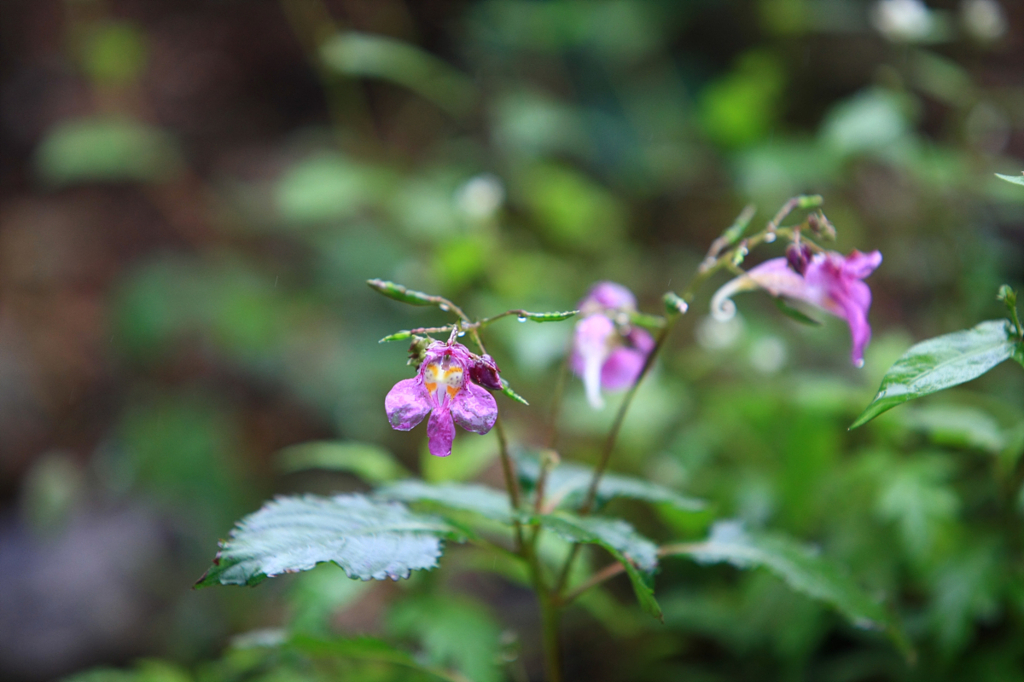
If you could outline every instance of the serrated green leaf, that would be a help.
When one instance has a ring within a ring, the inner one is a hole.
[[[413,513],[401,504],[372,500],[360,495],[338,495],[331,497],[305,495],[277,498],[238,522],[229,539],[222,543],[213,565],[197,583],[197,587],[219,584],[255,585],[267,578],[290,572],[309,570],[319,563],[331,561],[340,566],[350,578],[381,580],[407,578],[411,571],[434,568],[442,552],[442,539],[459,537],[453,528],[437,518]]]
[[[895,618],[889,614],[883,606],[872,599],[836,566],[799,543],[782,535],[754,534],[746,532],[738,522],[727,521],[714,524],[708,541],[663,547],[660,556],[687,556],[702,564],[729,563],[740,568],[764,567],[785,581],[793,590],[827,603],[844,615],[857,627],[884,631],[906,655],[911,656],[913,649]]]
[[[1014,344],[1011,338],[1011,324],[1006,320],[991,320],[979,324],[973,328],[944,335],[914,345],[896,361],[883,378],[879,391],[872,402],[850,427],[852,429],[860,426],[886,411],[904,402],[964,383],[982,375],[1014,354]]]
[[[562,321],[570,318],[578,314],[579,310],[571,310],[573,311],[550,312],[536,313],[525,311],[518,312],[518,316],[521,320],[524,318],[536,322],[545,322]]]
[[[569,542],[600,545],[622,564],[631,582],[638,601],[645,612],[659,619],[663,618],[661,609],[654,597],[653,589],[649,583],[649,577],[657,567],[657,548],[655,544],[638,533],[625,521],[592,516],[582,517],[559,512],[554,514],[536,516],[535,520]]]
[[[995,175],[1000,178],[1006,181],[1011,183],[1020,185],[1024,185],[1024,174],[1017,176],[1013,176],[996,173]]]
[[[801,311],[787,304],[782,298],[776,297],[774,300],[777,307],[781,313],[799,323],[814,326],[822,326],[821,322],[807,315]]]
[[[524,398],[518,394],[512,389],[507,381],[501,378],[502,388],[502,393],[508,397],[524,405],[528,406],[529,402]]]
[[[682,511],[694,512],[706,507],[703,501],[677,493],[669,488],[645,480],[609,473],[605,473],[598,486],[597,501],[602,502],[618,497],[625,497],[655,503],[666,503]],[[545,487],[547,500],[557,500],[558,504],[571,508],[578,507],[584,500],[593,472],[591,468],[571,463],[563,462],[549,471]],[[532,455],[521,454],[517,458],[519,477],[531,485],[535,484],[540,472],[540,461]]]
[[[406,502],[427,502],[451,509],[476,513],[486,518],[508,524],[512,524],[512,510],[506,493],[492,488],[476,484],[445,483],[431,484],[416,480],[408,480],[389,485],[376,491],[375,495],[382,499]]]
[[[412,305],[423,306],[427,306],[440,305],[441,302],[438,297],[421,292],[409,289],[401,285],[388,281],[377,279],[371,279],[366,281],[370,287],[387,297],[397,301]]]
[[[384,343],[393,341],[406,340],[412,337],[413,335],[412,331],[407,330],[403,330],[384,337],[379,340],[378,343]]]
[[[409,477],[410,473],[396,461],[390,452],[378,446],[365,443],[338,441],[316,441],[291,446],[282,450],[278,456],[281,469],[287,473],[307,469],[321,469],[354,473],[368,483],[377,484]]]

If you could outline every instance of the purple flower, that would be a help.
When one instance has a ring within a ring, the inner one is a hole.
[[[457,343],[434,342],[426,349],[424,358],[415,377],[399,381],[386,395],[385,406],[390,425],[397,430],[408,431],[415,427],[429,414],[427,429],[429,449],[433,455],[444,457],[450,454],[457,424],[466,430],[484,435],[493,427],[497,417],[497,404],[489,392],[474,383],[474,379],[500,384],[497,365],[488,356],[478,357],[470,352],[464,345]]]
[[[596,283],[578,305],[583,318],[576,324],[570,364],[574,372],[582,377],[590,405],[596,410],[604,407],[600,389],[619,390],[629,387],[639,376],[647,356],[654,346],[653,338],[644,330],[629,324],[628,314],[636,310],[636,300],[632,293],[622,285],[607,281]]]
[[[731,297],[738,292],[762,288],[777,296],[783,296],[807,302],[846,320],[850,328],[853,343],[851,357],[854,366],[863,366],[863,352],[870,339],[871,331],[867,316],[871,301],[870,289],[862,280],[877,268],[883,259],[878,250],[865,254],[855,250],[847,257],[833,251],[810,255],[799,247],[790,250],[786,257],[768,260],[726,284],[713,296],[711,303],[712,314],[718,319],[728,319],[736,312]]]

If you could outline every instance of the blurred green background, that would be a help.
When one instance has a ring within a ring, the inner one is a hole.
[[[620,680],[1024,680],[1024,373],[1010,363],[973,384],[897,409],[854,433],[845,429],[871,398],[884,371],[912,342],[1002,316],[996,287],[1024,283],[1024,191],[993,176],[1024,171],[1024,3],[1008,0],[786,0],[402,2],[398,0],[4,0],[0,44],[0,675],[12,681],[50,680],[103,664],[88,680],[419,680],[402,668],[353,660],[267,654],[232,636],[265,628],[384,637],[477,681],[539,679],[536,611],[531,595],[468,549],[449,549],[439,570],[399,584],[357,584],[330,566],[249,589],[190,590],[235,520],[275,493],[366,489],[356,475],[289,469],[280,450],[307,441],[372,443],[427,478],[500,482],[494,436],[460,435],[448,460],[426,456],[423,430],[394,433],[383,414],[383,396],[409,373],[402,344],[377,345],[388,332],[448,321],[439,310],[406,307],[375,295],[363,281],[376,276],[449,297],[478,317],[513,308],[569,310],[598,278],[626,283],[655,314],[663,291],[682,287],[712,240],[751,202],[763,222],[795,192],[822,194],[842,251],[881,249],[885,261],[872,277],[874,338],[863,370],[849,366],[849,332],[839,319],[808,329],[781,316],[765,295],[741,297],[738,317],[725,325],[708,320],[705,289],[634,405],[612,468],[652,478],[712,502],[709,514],[684,516],[617,503],[616,509],[656,540],[701,538],[713,517],[733,517],[812,542],[897,611],[920,652],[912,667],[880,636],[857,629],[765,574],[666,562],[656,581],[667,622],[647,621],[619,582],[566,615],[567,679]],[[543,442],[547,405],[573,323],[538,325],[507,321],[489,329],[489,350],[530,407],[500,402],[516,444]],[[617,402],[592,413],[574,379],[562,415],[562,457],[592,460]],[[782,254],[780,244],[753,254],[751,263]]]

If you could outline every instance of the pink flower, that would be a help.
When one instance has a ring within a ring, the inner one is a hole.
[[[798,247],[790,250],[786,257],[768,260],[726,284],[713,296],[711,303],[712,314],[718,319],[729,319],[736,311],[731,298],[735,293],[761,288],[776,296],[783,296],[807,302],[848,321],[853,343],[851,357],[854,366],[863,366],[863,352],[870,339],[871,331],[867,316],[871,301],[871,289],[862,281],[881,264],[882,256],[878,250],[865,254],[855,250],[847,257],[833,251],[811,255]]]
[[[636,300],[632,293],[622,285],[607,281],[596,283],[578,305],[583,317],[576,325],[570,364],[574,372],[582,377],[590,405],[596,410],[604,407],[600,389],[619,390],[629,387],[639,376],[647,356],[654,346],[653,338],[644,330],[629,324],[628,314],[636,310]]]
[[[497,417],[497,405],[491,394],[473,382],[474,378],[501,386],[497,366],[489,356],[478,357],[460,343],[433,342],[426,350],[424,358],[415,377],[399,381],[386,395],[385,406],[390,425],[397,430],[408,431],[415,427],[429,414],[427,429],[429,449],[433,455],[444,457],[450,454],[457,424],[466,430],[484,435],[493,427]]]

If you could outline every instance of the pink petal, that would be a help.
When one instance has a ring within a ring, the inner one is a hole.
[[[432,455],[443,457],[450,455],[455,432],[455,427],[449,409],[437,408],[431,414],[427,424],[428,446]]]
[[[847,283],[847,290],[837,291],[832,295],[843,312],[841,316],[845,318],[850,328],[853,344],[851,354],[851,362],[858,367],[863,366],[863,352],[871,337],[871,329],[867,319],[867,314],[871,299],[871,293],[867,285],[859,281],[852,281]]]
[[[603,314],[595,314],[582,319],[575,327],[573,347],[573,354],[570,361],[573,371],[582,376],[589,403],[597,410],[604,406],[600,393],[601,383],[601,369],[610,352],[610,340],[616,332],[615,324]]]
[[[636,299],[630,290],[624,286],[610,281],[603,281],[595,284],[581,301],[579,305],[580,309],[586,308],[588,304],[596,304],[602,308],[623,309],[636,309]]]
[[[408,431],[420,423],[433,407],[427,391],[418,377],[398,381],[387,395],[385,401],[385,407],[389,422],[393,428],[397,430]]]
[[[635,349],[620,347],[612,352],[601,369],[601,383],[604,388],[612,391],[625,389],[633,384],[640,373],[645,361],[647,353],[641,352]]]
[[[451,402],[451,412],[455,422],[465,430],[479,434],[486,434],[493,427],[498,415],[497,405],[493,396],[484,389],[470,381],[467,381]]]
[[[870,275],[882,262],[882,255],[878,250],[865,254],[855,250],[845,258],[842,268],[844,275],[858,279],[863,279]]]

